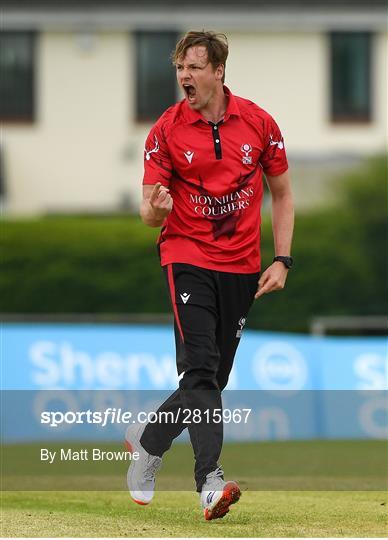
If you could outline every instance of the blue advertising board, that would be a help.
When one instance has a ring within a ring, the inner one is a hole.
[[[367,338],[320,337],[265,332],[245,331],[239,347],[224,399],[224,408],[230,402],[235,408],[236,402],[241,406],[253,399],[256,417],[254,427],[247,426],[243,436],[234,425],[225,430],[226,438],[244,437],[248,439],[293,438],[345,438],[364,437],[383,438],[387,436],[388,416],[387,398],[388,380],[387,341],[385,337]],[[34,391],[29,396],[36,395],[38,391],[146,391],[170,391],[178,387],[172,328],[160,326],[83,324],[49,324],[5,323],[2,329],[2,391]],[[15,439],[17,430],[12,427],[15,419],[5,418],[7,428],[4,433],[10,439]],[[33,411],[35,406],[30,405],[28,410]]]

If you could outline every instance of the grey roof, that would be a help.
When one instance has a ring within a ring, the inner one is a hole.
[[[271,1],[267,0],[195,0],[195,4],[190,0],[113,0],[109,2],[101,0],[3,0],[2,4],[3,8],[12,7],[12,9],[25,8],[31,9],[36,8],[51,9],[56,8],[67,9],[65,8],[74,9],[94,8],[114,9],[119,7],[124,8],[166,7],[173,6],[185,8],[224,6],[237,9],[246,6],[254,8],[273,9],[280,7],[312,9],[337,8],[341,9],[346,8],[350,9],[354,7],[368,9],[372,7],[381,7],[387,9],[387,4],[385,0],[284,0],[275,0]]]
[[[97,0],[2,0],[2,26],[3,30],[73,31],[85,29],[93,30],[122,31],[149,30],[155,31],[172,30],[180,32],[190,28],[205,28],[225,31],[314,32],[323,32],[339,30],[385,32],[387,27],[387,15],[386,2],[382,0],[370,0],[366,2],[362,0],[241,0],[237,1],[225,0],[129,0],[113,0],[109,2]]]

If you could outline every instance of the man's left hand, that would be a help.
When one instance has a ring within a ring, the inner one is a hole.
[[[282,262],[276,261],[263,272],[258,282],[258,289],[255,295],[255,299],[257,299],[264,294],[266,294],[273,291],[280,290],[284,288],[288,272],[288,270]]]

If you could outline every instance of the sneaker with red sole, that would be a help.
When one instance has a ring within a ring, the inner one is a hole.
[[[225,482],[223,478],[223,472],[220,466],[214,471],[213,471],[206,476],[206,481],[202,487],[201,496],[201,505],[204,510],[204,516],[207,521],[224,517],[229,511],[229,507],[240,499],[241,493],[240,489],[237,483],[233,481]]]
[[[135,452],[139,452],[139,460],[132,459],[127,474],[127,485],[133,501],[140,505],[148,505],[152,500],[154,495],[155,485],[155,477],[162,464],[162,457],[151,455],[141,446],[140,439],[145,428],[146,424],[135,424],[128,427],[125,436],[125,446],[131,453]]]

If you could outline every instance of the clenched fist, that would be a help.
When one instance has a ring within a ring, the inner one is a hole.
[[[155,218],[164,218],[168,216],[172,209],[173,205],[173,200],[169,192],[168,188],[164,187],[159,181],[153,188],[149,200],[150,205],[153,209],[155,214]]]
[[[173,206],[173,200],[168,189],[159,182],[154,185],[143,185],[143,199],[141,205],[140,212],[143,222],[149,226],[154,227],[162,226],[165,219],[171,211]]]

